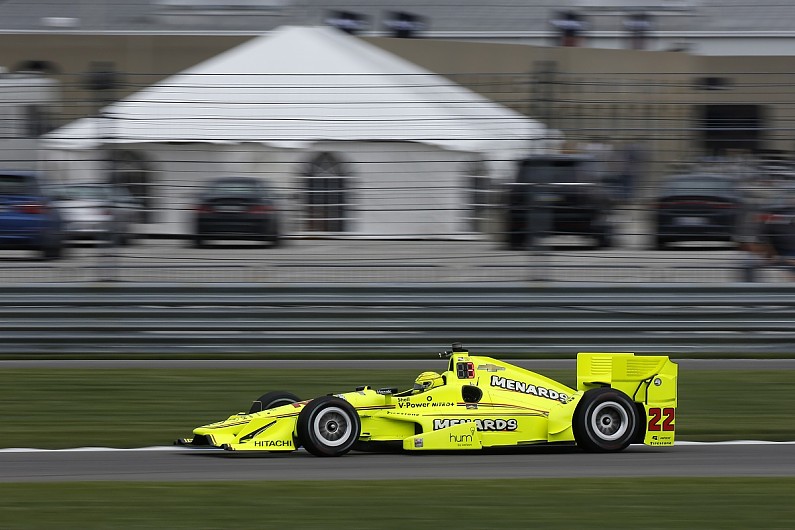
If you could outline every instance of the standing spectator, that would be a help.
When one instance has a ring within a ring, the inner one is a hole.
[[[765,211],[761,216],[758,250],[764,258],[774,265],[783,266],[791,280],[795,281],[795,205],[790,203],[786,205],[779,205]]]
[[[586,29],[586,25],[582,17],[577,13],[573,11],[566,11],[559,14],[559,16],[551,21],[551,25],[555,27],[559,32],[559,45],[566,47],[576,47],[581,45],[582,36]]]
[[[649,34],[653,27],[650,15],[643,13],[633,13],[625,18],[623,24],[629,35],[629,41],[630,49],[637,50],[642,50],[646,49],[649,37]]]
[[[325,23],[330,26],[334,27],[348,34],[355,35],[364,30],[367,24],[367,17],[358,13],[347,11],[332,11],[326,19]]]
[[[415,37],[417,33],[426,29],[427,25],[425,18],[411,13],[403,12],[392,12],[383,22],[384,27],[391,32],[393,37],[400,38],[411,38]]]
[[[594,182],[601,184],[606,184],[612,188],[615,186],[614,178],[615,178],[614,158],[615,154],[612,146],[596,137],[593,137],[581,146],[581,152],[589,156],[593,162],[591,166],[592,170],[590,174]],[[610,194],[615,194],[612,190]]]
[[[620,151],[618,159],[617,181],[620,201],[631,202],[635,197],[637,185],[643,170],[644,155],[642,146],[637,142],[629,142],[622,145]]]

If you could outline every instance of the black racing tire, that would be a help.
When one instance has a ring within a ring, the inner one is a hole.
[[[635,402],[635,406],[638,413],[638,420],[635,427],[635,432],[630,443],[633,444],[643,444],[646,433],[646,424],[647,420],[645,408],[643,404]]]
[[[248,413],[251,414],[271,409],[276,407],[294,403],[301,401],[299,397],[292,393],[284,391],[273,391],[264,394],[257,399],[253,401]]]
[[[614,452],[624,450],[635,439],[640,419],[636,405],[626,394],[618,390],[606,387],[589,390],[585,393],[578,404],[573,417],[572,425],[575,441],[580,448],[588,452]]]
[[[340,398],[332,396],[322,396],[311,401],[300,411],[297,422],[297,432],[299,442],[307,451],[316,456],[341,456],[350,451],[358,439],[361,431],[361,421],[355,409],[346,401]]]

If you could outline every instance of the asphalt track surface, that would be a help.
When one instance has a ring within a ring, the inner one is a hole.
[[[795,477],[795,442],[775,443],[746,441],[702,444],[683,441],[667,448],[632,446],[619,454],[587,454],[571,446],[539,446],[505,451],[428,453],[397,453],[381,454],[354,452],[339,458],[317,458],[301,450],[291,453],[239,453],[168,446],[136,449],[79,448],[66,450],[0,449],[0,482],[145,481],[173,482],[263,480],[421,480],[435,478],[459,479],[629,477]],[[301,361],[297,360],[228,361],[42,360],[38,361],[0,361],[0,368],[232,368],[427,368],[440,360]],[[751,369],[795,369],[795,360],[699,360],[677,360],[682,369],[744,370]],[[532,369],[575,368],[574,360],[526,360],[514,362]]]
[[[242,454],[223,451],[169,447],[128,450],[85,449],[58,451],[0,450],[0,482],[145,481],[180,482],[262,480],[275,481],[298,480],[389,480],[632,477],[795,477],[795,443],[742,442],[715,444],[680,443],[668,448],[633,446],[618,454],[588,454],[569,446],[543,446],[506,452],[430,453],[397,453],[381,454],[352,452],[340,458],[317,458],[301,450],[286,454]]]

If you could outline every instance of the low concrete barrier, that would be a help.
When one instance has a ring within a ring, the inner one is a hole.
[[[526,284],[491,286],[479,284],[408,285],[404,284],[262,286],[258,284],[193,285],[155,284],[28,285],[0,288],[0,354],[53,355],[149,354],[166,357],[177,354],[231,357],[242,354],[276,358],[305,356],[350,357],[426,356],[458,340],[474,351],[502,356],[541,357],[571,356],[580,351],[631,351],[639,353],[665,353],[682,358],[719,354],[726,357],[770,356],[795,356],[795,286],[768,284],[737,284],[672,286],[668,284],[617,285]]]

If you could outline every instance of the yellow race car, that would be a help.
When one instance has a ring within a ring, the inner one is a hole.
[[[439,355],[449,359],[446,372],[422,372],[410,389],[360,387],[350,392],[303,400],[288,392],[270,392],[256,400],[249,411],[235,414],[224,420],[194,429],[192,438],[178,439],[176,444],[197,447],[215,447],[233,451],[290,452],[302,447],[316,456],[340,456],[352,450],[372,450],[396,445],[407,451],[440,450],[464,450],[523,446],[542,443],[573,443],[588,452],[609,452],[623,450],[631,444],[670,446],[674,444],[678,367],[666,356],[640,356],[630,353],[579,353],[577,357],[577,389],[572,388],[532,371],[488,357],[472,355],[456,342],[451,350]]]

